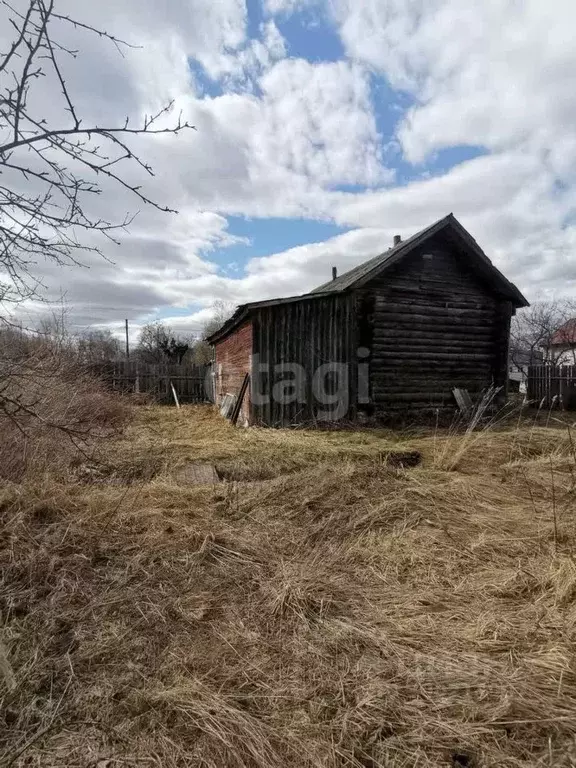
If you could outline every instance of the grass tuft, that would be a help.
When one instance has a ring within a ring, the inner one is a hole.
[[[383,431],[327,432],[234,429],[208,407],[141,407],[125,432],[106,445],[108,471],[89,482],[79,470],[64,478],[57,472],[5,483],[0,493],[0,766],[156,766],[160,768],[394,768],[450,766],[576,766],[576,660],[574,458],[571,437],[564,425],[496,427],[474,433],[463,452],[458,435],[405,436]],[[180,484],[180,468],[192,460],[235,469],[217,486]],[[424,462],[415,468],[389,467],[385,456],[398,448],[420,452]],[[437,463],[443,445],[456,464]]]

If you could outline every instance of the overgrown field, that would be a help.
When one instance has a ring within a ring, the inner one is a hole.
[[[46,473],[3,485],[0,494],[0,766],[211,768],[398,768],[402,766],[576,766],[576,601],[575,449],[570,427],[551,420],[548,427],[529,425],[467,435],[405,435],[389,432],[319,432],[234,429],[207,407],[141,407],[125,433],[69,467],[68,477]],[[224,481],[214,486],[186,484],[183,472],[188,462],[214,463]],[[419,467],[401,470],[385,463],[390,450],[419,449],[424,459]]]

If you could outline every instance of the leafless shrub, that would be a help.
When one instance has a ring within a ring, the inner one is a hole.
[[[106,391],[100,381],[86,371],[73,348],[66,348],[41,335],[25,334],[5,325],[0,333],[0,431],[2,435],[0,446],[0,476],[6,479],[19,480],[29,473],[37,473],[56,466],[66,467],[73,457],[89,451],[92,442],[117,431],[126,421],[129,409],[119,398]]]

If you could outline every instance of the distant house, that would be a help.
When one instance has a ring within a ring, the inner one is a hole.
[[[333,279],[305,295],[243,304],[209,340],[215,350],[215,383],[217,403],[227,394],[237,394],[247,373],[252,380],[241,407],[241,423],[276,426],[323,421],[354,420],[364,416],[386,419],[397,414],[430,414],[455,408],[453,388],[466,388],[473,398],[492,383],[506,391],[508,380],[508,355],[510,320],[517,308],[529,305],[523,295],[493,264],[452,213],[405,241],[396,236],[392,248],[338,277],[333,269]]]
[[[523,349],[515,349],[509,360],[509,386],[512,391],[523,393],[527,393],[528,370],[530,366],[542,365],[544,362],[544,355],[541,350]]]
[[[567,321],[552,334],[549,341],[544,348],[544,355],[547,362],[556,365],[576,365],[576,317]]]

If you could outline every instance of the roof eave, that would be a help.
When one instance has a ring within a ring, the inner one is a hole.
[[[233,315],[215,332],[206,339],[207,343],[212,344],[217,343],[234,331],[245,319],[249,317],[252,310],[264,307],[281,305],[306,300],[314,300],[331,294],[327,292],[320,292],[316,293],[308,293],[295,296],[270,299],[247,303],[239,306]]]
[[[508,280],[492,262],[475,240],[451,213],[425,230],[417,237],[406,241],[406,248],[399,247],[396,253],[390,255],[384,264],[377,265],[351,285],[347,289],[362,287],[377,274],[387,270],[403,258],[416,247],[448,226],[450,226],[469,248],[471,248],[491,272],[500,285],[501,290],[513,303],[516,308],[526,307],[530,304],[516,286]]]
[[[206,338],[206,342],[211,345],[214,345],[232,333],[248,313],[248,305],[240,305],[232,316],[215,332]]]

